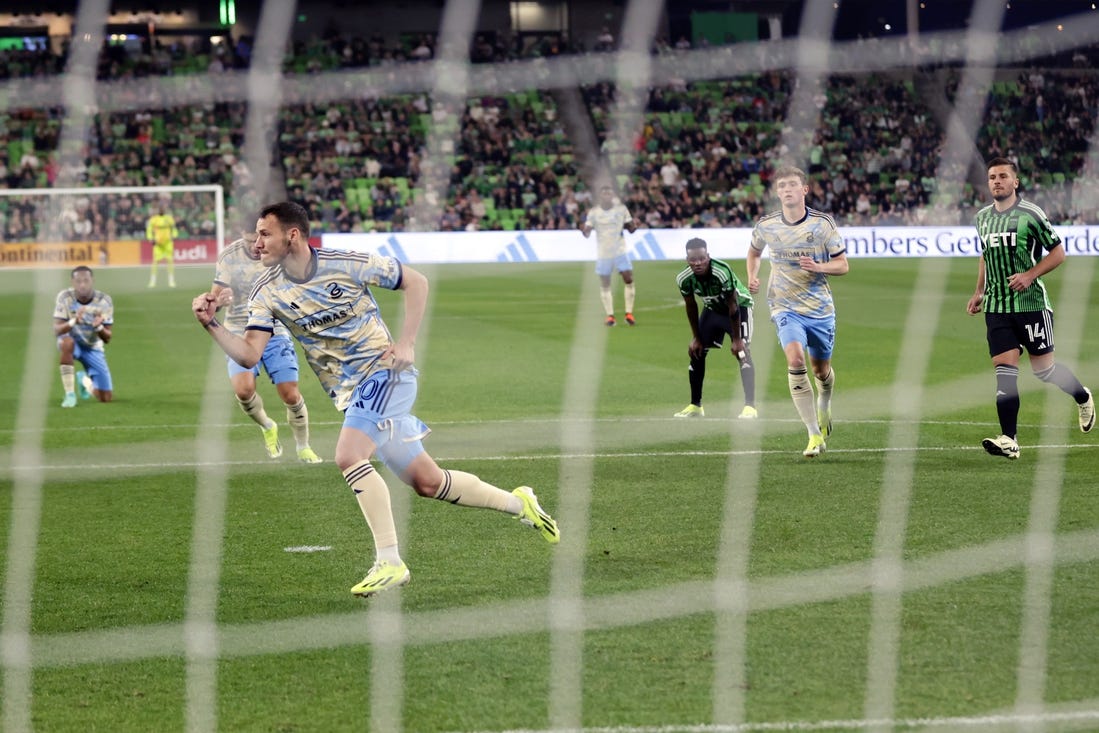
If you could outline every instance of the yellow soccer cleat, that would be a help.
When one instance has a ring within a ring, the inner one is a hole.
[[[297,453],[299,461],[310,464],[318,464],[323,462],[323,460],[311,447],[308,446],[298,449]]]
[[[365,598],[369,598],[381,592],[406,585],[410,582],[410,572],[407,566],[402,562],[395,565],[385,561],[376,561],[364,579],[352,588],[350,592],[355,595]]]
[[[705,413],[703,407],[698,405],[689,404],[682,410],[674,414],[674,417],[685,418],[704,417]]]
[[[830,437],[833,433],[833,426],[830,407],[826,410],[818,410],[817,416],[818,418],[818,423],[822,432],[822,436],[826,439]]]
[[[758,418],[758,411],[754,406],[746,405],[744,407],[738,416],[738,419],[753,420]]]
[[[804,457],[814,458],[819,456],[826,451],[826,444],[823,435],[811,435],[807,446],[803,453]]]
[[[272,422],[271,427],[262,430],[265,447],[269,458],[274,459],[281,457],[282,453],[282,447],[278,437],[278,427],[276,423]]]
[[[533,491],[530,487],[522,486],[515,489],[512,493],[520,499],[523,505],[522,512],[515,517],[524,524],[538,529],[547,542],[554,544],[559,542],[560,536],[556,521],[546,512],[541,508]]]

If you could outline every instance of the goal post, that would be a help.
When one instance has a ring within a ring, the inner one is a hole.
[[[0,190],[0,268],[25,267],[120,266],[149,264],[152,246],[145,235],[148,219],[162,209],[176,221],[175,256],[177,265],[214,263],[226,244],[226,215],[224,187],[219,184],[198,185],[106,186],[8,189]]]

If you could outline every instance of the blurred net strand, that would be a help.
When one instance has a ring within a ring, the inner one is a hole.
[[[251,64],[246,77],[248,100],[242,156],[244,167],[234,166],[233,175],[235,209],[239,211],[258,209],[261,202],[266,203],[273,197],[282,198],[282,192],[272,191],[272,166],[279,161],[273,160],[279,135],[278,112],[281,106],[284,82],[282,72],[283,53],[291,37],[297,6],[296,1],[280,3],[265,2],[261,12]],[[233,221],[234,228],[252,228],[254,221]],[[239,233],[234,231],[233,238]]]
[[[1,722],[5,731],[33,730],[33,648],[31,643],[33,590],[42,511],[42,490],[45,483],[44,471],[35,470],[22,473],[13,488],[11,520],[5,576],[2,618],[0,623],[0,663],[3,673],[3,710]],[[81,156],[91,120],[90,105],[95,89],[95,69],[108,7],[108,0],[89,0],[80,4],[76,20],[76,33],[70,53],[68,70],[61,83],[61,103],[76,112],[63,120],[59,140],[59,158],[62,163]],[[30,388],[20,390],[17,425],[42,425],[50,392],[47,380],[34,377],[50,371],[41,368],[47,361],[49,333],[43,328],[55,278],[49,271],[39,270],[35,275],[33,322],[39,326],[29,333],[23,373],[25,381],[31,381]],[[18,455],[37,462],[42,455],[44,434],[38,431],[17,442]],[[39,219],[54,219],[60,214],[61,200],[52,196],[43,211],[36,212]],[[72,166],[63,166],[58,182],[62,187],[75,183]]]
[[[223,102],[245,102],[249,100],[248,72],[230,71],[212,75],[157,77],[98,83],[96,100],[86,102],[87,111],[125,111],[206,105]],[[402,64],[365,70],[336,71],[283,77],[281,100],[285,106],[431,91],[440,61]],[[619,54],[611,53],[469,66],[469,94],[506,94],[521,89],[560,89],[617,80]],[[914,44],[908,37],[834,43],[829,52],[830,74],[849,74],[904,70],[926,65],[937,67],[966,61],[971,55],[967,46],[970,36],[962,31],[921,34]],[[793,39],[680,52],[671,57],[657,56],[651,59],[651,85],[664,86],[674,81],[696,81],[797,68],[800,42]],[[1099,14],[1091,12],[1008,32],[987,31],[997,39],[989,62],[1000,67],[1050,55],[1052,49],[1034,40],[1055,39],[1058,53],[1094,44],[1099,37]],[[49,109],[70,103],[52,80],[18,79],[0,84],[0,97],[17,101],[19,109]]]
[[[819,128],[824,105],[816,103],[824,93],[823,84],[830,67],[830,40],[838,13],[834,5],[827,2],[806,3],[799,27],[808,30],[800,35],[797,47],[793,89],[779,143],[780,158],[805,171],[809,170],[809,151],[813,143],[814,132]]]
[[[421,163],[421,175],[412,196],[412,214],[417,222],[438,222],[447,198],[442,193],[446,191],[451,175],[448,150],[456,150],[461,137],[461,122],[469,86],[468,48],[476,30],[476,20],[479,16],[481,0],[449,0],[446,4],[440,28],[438,44],[438,61],[432,64],[430,78],[433,107],[424,147],[425,153]],[[436,104],[448,114],[435,114]],[[456,117],[458,124],[452,124]]]
[[[936,188],[932,201],[933,207],[948,207],[961,200],[971,161],[984,160],[983,152],[976,149],[976,134],[985,111],[988,94],[994,80],[995,69],[992,64],[997,46],[997,33],[984,29],[998,27],[1002,20],[1005,7],[999,0],[980,0],[974,7],[971,29],[965,45],[967,53],[966,61],[950,112],[942,154],[935,173]]]
[[[603,161],[604,170],[598,174],[611,177],[605,183],[614,186],[617,176],[633,170],[634,142],[643,126],[652,74],[653,59],[649,51],[653,39],[656,35],[663,3],[656,0],[632,0],[627,8],[622,29],[622,50],[615,55],[612,67],[616,88],[614,102],[610,109],[607,155]]]
[[[895,714],[903,617],[902,584],[905,530],[915,475],[915,452],[887,455],[874,556],[875,571],[871,607],[871,624],[867,648],[867,676],[863,714],[870,719],[889,719]],[[979,0],[973,7],[964,45],[966,55],[959,88],[950,110],[945,142],[935,174],[936,186],[934,196],[939,205],[960,200],[971,162],[985,158],[976,150],[975,139],[995,72],[993,62],[997,45],[994,40],[1003,20],[1005,5],[999,0]],[[916,290],[915,297],[925,304],[918,309],[913,301],[906,328],[914,330],[914,338],[927,340],[928,325],[937,322],[928,306],[937,311],[945,294],[947,273],[930,275],[928,287]],[[925,349],[914,364],[905,364],[900,384],[913,380],[901,393],[921,393],[930,353]],[[905,444],[918,443],[918,428],[896,423],[890,430],[890,440]],[[919,404],[906,404],[900,394],[894,402],[893,416],[907,416],[903,410],[911,407],[919,417]],[[921,272],[942,266],[925,260],[921,265]],[[939,297],[929,305],[922,297],[932,291]],[[883,733],[888,727],[875,728]]]

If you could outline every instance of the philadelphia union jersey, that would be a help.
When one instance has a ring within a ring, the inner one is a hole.
[[[799,257],[807,256],[821,264],[846,253],[844,243],[831,216],[807,207],[806,215],[799,221],[791,223],[786,221],[781,211],[762,217],[753,230],[751,247],[761,254],[766,247],[770,249],[771,270],[768,288],[768,303],[772,312],[787,311],[814,318],[834,316],[834,303],[827,276],[823,273],[803,271],[799,264]]]
[[[621,255],[627,254],[626,242],[623,234],[623,230],[627,223],[632,221],[632,216],[626,207],[620,203],[616,203],[609,210],[598,205],[589,210],[585,221],[595,232],[597,244],[597,258],[602,260],[615,258]]]
[[[989,313],[1013,313],[1052,310],[1046,289],[1040,278],[1036,279],[1030,287],[1019,293],[1009,287],[1008,277],[1030,269],[1050,250],[1061,244],[1061,240],[1041,208],[1019,197],[1015,205],[1003,212],[998,212],[993,205],[986,206],[977,213],[975,223],[979,238],[979,245],[985,266],[984,310]]]
[[[237,335],[242,335],[248,322],[249,312],[248,299],[258,279],[269,270],[258,259],[252,257],[250,244],[242,239],[238,239],[219,255],[215,271],[214,284],[231,289],[234,299],[227,309],[222,324]],[[290,338],[285,326],[280,322],[276,322],[274,328],[274,336]]]
[[[725,262],[710,258],[710,274],[699,276],[688,266],[677,275],[677,284],[681,294],[685,297],[696,295],[702,299],[705,308],[728,317],[730,313],[728,303],[731,296],[739,306],[750,308],[754,303],[748,290]]]
[[[98,290],[93,291],[90,301],[80,302],[77,298],[73,289],[69,288],[60,292],[56,298],[54,318],[64,320],[77,317],[77,312],[83,307],[83,312],[68,334],[85,349],[103,350],[104,344],[93,324],[96,317],[102,315],[103,319],[101,323],[109,326],[113,324],[113,302],[110,296]]]
[[[358,384],[376,369],[384,368],[378,360],[392,342],[389,331],[381,319],[377,304],[368,286],[373,285],[396,290],[402,283],[402,267],[396,259],[368,253],[321,249],[312,251],[312,260],[306,280],[298,281],[290,277],[281,265],[272,268],[258,280],[250,298],[250,311],[246,329],[273,332],[277,321],[281,321],[302,346],[309,364],[338,409],[346,410]]]

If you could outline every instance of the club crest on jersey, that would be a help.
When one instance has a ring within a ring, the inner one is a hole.
[[[812,245],[814,241],[814,233],[812,232],[808,232],[806,236],[806,243],[810,245]]]
[[[297,318],[294,322],[301,329],[314,333],[321,332],[344,323],[355,316],[354,309],[351,304],[333,306],[310,315]]]
[[[326,290],[332,299],[338,299],[342,297],[344,292],[343,288],[336,282],[331,282],[326,286]]]

